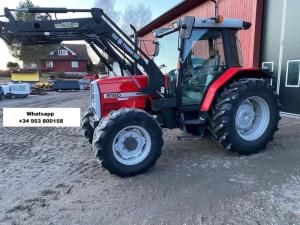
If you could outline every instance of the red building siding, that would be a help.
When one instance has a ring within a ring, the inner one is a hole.
[[[53,61],[53,68],[47,68],[47,71],[50,72],[56,72],[60,73],[67,72],[86,72],[87,70],[87,61],[77,61],[78,63],[78,68],[72,68],[72,61],[76,61],[77,60],[63,59],[56,59],[51,61]],[[43,66],[46,67],[46,66],[47,65]]]
[[[81,60],[78,61],[79,60],[61,59],[54,59],[56,60],[51,60],[53,63],[53,68],[47,67],[45,62],[42,63],[42,72],[55,72],[59,73],[70,72],[87,72],[87,61]],[[78,62],[78,68],[72,68],[72,61],[76,61]]]
[[[263,0],[220,0],[219,3],[219,14],[224,16],[224,18],[235,18],[244,20],[252,23],[252,27],[248,30],[243,30],[239,32],[243,54],[244,64],[245,67],[258,67],[259,65],[260,44],[261,34],[261,23],[263,5]],[[189,10],[183,10],[186,11],[179,16],[175,14],[177,10],[177,13],[179,9],[173,8],[174,12],[169,14],[169,21],[163,24],[159,24],[159,20],[155,23],[158,25],[154,28],[154,23],[152,23],[152,26],[148,26],[152,30],[159,27],[164,27],[169,26],[171,22],[184,16],[193,16],[203,18],[212,17],[214,14],[214,4],[210,1],[203,1],[203,3],[197,5]],[[141,30],[140,34],[144,40],[153,40],[153,36],[150,30],[147,30],[147,25],[146,27]],[[148,52],[152,51],[151,47],[147,45]],[[183,9],[185,3],[181,3]],[[162,17],[164,23],[166,19]],[[174,14],[176,17],[173,18]],[[188,0],[191,2],[196,2],[192,1]]]

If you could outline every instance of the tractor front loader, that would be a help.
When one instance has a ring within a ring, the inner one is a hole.
[[[122,177],[135,175],[143,172],[154,166],[161,153],[163,143],[162,128],[174,129],[179,128],[187,134],[180,139],[202,138],[207,131],[215,140],[226,149],[237,153],[247,155],[261,151],[272,140],[280,119],[278,97],[267,81],[270,77],[270,73],[254,68],[242,68],[242,57],[237,34],[239,30],[248,29],[252,24],[238,19],[223,19],[219,16],[207,19],[186,17],[174,22],[170,28],[157,29],[153,32],[157,40],[153,42],[154,55],[150,56],[143,51],[138,43],[132,40],[100,9],[33,8],[24,10],[29,13],[43,13],[48,14],[86,12],[91,13],[91,17],[78,19],[46,20],[27,22],[15,20],[11,9],[5,8],[5,16],[8,22],[0,22],[0,37],[10,45],[14,39],[25,45],[50,44],[73,40],[85,40],[92,48],[111,72],[114,68],[111,61],[107,60],[104,53],[114,60],[119,65],[121,73],[115,76],[92,81],[90,91],[90,106],[82,120],[82,128],[84,135],[92,145],[95,155],[100,159],[102,166],[112,173]]]

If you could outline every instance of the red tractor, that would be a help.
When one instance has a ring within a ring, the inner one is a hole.
[[[82,120],[82,128],[84,135],[92,145],[95,154],[108,171],[119,176],[132,176],[143,172],[154,166],[161,153],[163,142],[162,128],[174,129],[179,128],[188,134],[180,139],[202,138],[206,132],[211,134],[218,144],[233,152],[246,155],[259,152],[272,140],[280,119],[278,97],[268,82],[270,76],[269,72],[253,68],[243,68],[241,53],[237,32],[242,29],[248,29],[252,24],[240,20],[217,17],[206,19],[186,17],[173,23],[171,28],[164,28],[154,31],[157,41],[153,42],[155,49],[154,58],[150,57],[140,49],[138,43],[132,40],[100,9],[79,10],[60,8],[39,8],[25,10],[29,13],[46,13],[91,12],[92,18],[24,22],[15,20],[10,9],[5,9],[5,15],[10,21],[0,23],[0,36],[10,44],[14,38],[24,44],[40,44],[59,43],[65,40],[86,40],[109,69],[113,70],[111,62],[103,56],[103,51],[117,62],[121,70],[119,76],[96,80],[91,83],[90,94],[91,107],[87,111]]]

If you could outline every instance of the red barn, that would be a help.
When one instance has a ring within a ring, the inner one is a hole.
[[[62,44],[54,51],[50,52],[47,59],[41,60],[41,67],[42,72],[56,73],[75,74],[83,74],[83,75],[87,73],[87,67],[89,62],[90,64],[90,59],[88,54],[86,44]]]

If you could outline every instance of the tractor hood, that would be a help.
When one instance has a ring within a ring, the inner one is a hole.
[[[101,79],[98,80],[98,84],[100,89],[101,94],[112,93],[134,92],[139,92],[148,85],[148,77],[145,75],[139,75],[141,76],[127,77],[112,77]]]
[[[91,107],[95,109],[95,111],[99,118],[106,116],[112,111],[117,110],[121,108],[130,108],[134,107],[140,109],[145,109],[148,99],[153,98],[148,95],[141,92],[143,88],[147,87],[148,83],[148,77],[145,75],[139,75],[141,76],[127,77],[113,77],[101,79],[92,82],[91,89]],[[96,83],[99,88],[95,88]]]

